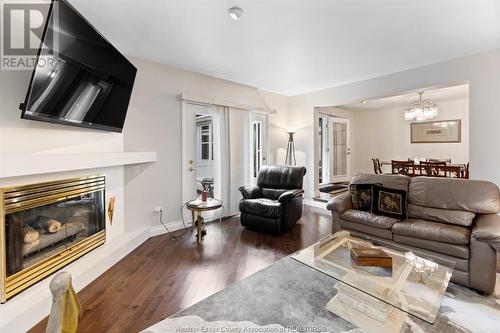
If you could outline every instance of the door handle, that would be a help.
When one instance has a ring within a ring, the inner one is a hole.
[[[197,170],[197,168],[195,168],[191,166],[190,168],[189,166],[188,170],[191,172],[195,170]]]

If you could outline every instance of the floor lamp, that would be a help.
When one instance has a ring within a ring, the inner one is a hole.
[[[289,138],[288,142],[286,155],[285,160],[285,165],[290,166],[295,166],[296,164],[296,160],[294,144],[293,136],[296,132],[296,128],[287,128],[287,133],[289,134]]]

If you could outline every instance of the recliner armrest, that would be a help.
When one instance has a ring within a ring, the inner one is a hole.
[[[487,214],[483,215],[479,215],[474,222],[474,226],[472,230],[471,237],[476,240],[484,242],[492,246],[495,250],[500,252],[500,215],[494,214]]]
[[[261,187],[253,186],[241,186],[239,189],[240,193],[241,192],[243,199],[254,199],[262,197],[262,192],[260,188]]]
[[[339,214],[341,214],[348,210],[352,208],[350,192],[345,192],[330,199],[327,204],[327,209],[330,210],[337,212]]]
[[[304,190],[302,189],[297,189],[295,190],[291,190],[287,191],[280,195],[280,196],[278,199],[279,202],[282,203],[286,202],[287,200],[301,196],[304,192]]]

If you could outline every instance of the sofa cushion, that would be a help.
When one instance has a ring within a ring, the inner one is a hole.
[[[383,229],[370,226],[356,222],[351,222],[343,220],[341,222],[342,228],[348,230],[352,231],[356,231],[364,234],[374,236],[391,240],[393,235],[390,229]]]
[[[410,181],[409,190],[409,202],[421,206],[444,209],[459,210],[483,214],[484,213],[497,213],[500,209],[500,203],[499,190],[497,186],[491,182],[474,180],[445,178],[429,177],[415,177]]]
[[[464,226],[471,226],[475,216],[475,213],[465,211],[433,208],[429,207],[425,207],[412,204],[408,204],[408,217],[446,223]]]
[[[278,201],[262,198],[256,199],[249,199],[241,200],[239,206],[240,212],[244,213],[266,217],[273,218],[280,218],[280,211],[281,205]]]
[[[349,188],[350,189],[352,208],[358,210],[367,211],[371,211],[372,199],[372,190],[373,184],[351,184]]]
[[[417,238],[453,244],[469,244],[470,238],[471,230],[465,227],[436,222],[429,221],[418,219],[410,219],[393,224],[392,231],[395,234]]]
[[[375,174],[355,174],[351,179],[350,184],[379,184],[384,187],[401,190],[408,191],[409,181],[410,183],[410,177],[402,175],[382,174],[377,175]]]
[[[390,229],[398,220],[390,217],[373,214],[369,212],[351,209],[349,209],[343,213],[340,217],[344,220],[352,222],[359,223],[369,226],[381,229]]]
[[[469,247],[466,245],[452,244],[434,241],[417,238],[395,234],[393,234],[393,240],[399,243],[414,246],[423,249],[425,249],[444,254],[464,259],[468,259],[470,254],[469,251]]]
[[[406,213],[407,191],[388,188],[374,185],[372,189],[373,194],[372,205],[372,211],[374,214],[383,215],[398,219],[403,219],[407,218]]]

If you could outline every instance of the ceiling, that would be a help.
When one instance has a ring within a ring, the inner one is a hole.
[[[69,0],[97,29],[125,54],[288,95],[293,95],[344,84],[494,49],[500,48],[500,1],[472,0],[234,0]],[[245,12],[239,21],[231,20],[227,14],[228,8],[235,5],[242,7]]]
[[[375,110],[387,109],[391,108],[400,107],[404,109],[408,107],[412,103],[419,99],[417,91],[395,96],[369,100],[366,101],[366,104],[360,103],[338,106],[339,108],[358,111]],[[469,99],[469,84],[461,84],[463,85],[458,85],[441,88],[431,89],[423,89],[418,91],[425,91],[421,98],[424,100],[429,99],[438,104],[443,101],[463,99]]]

